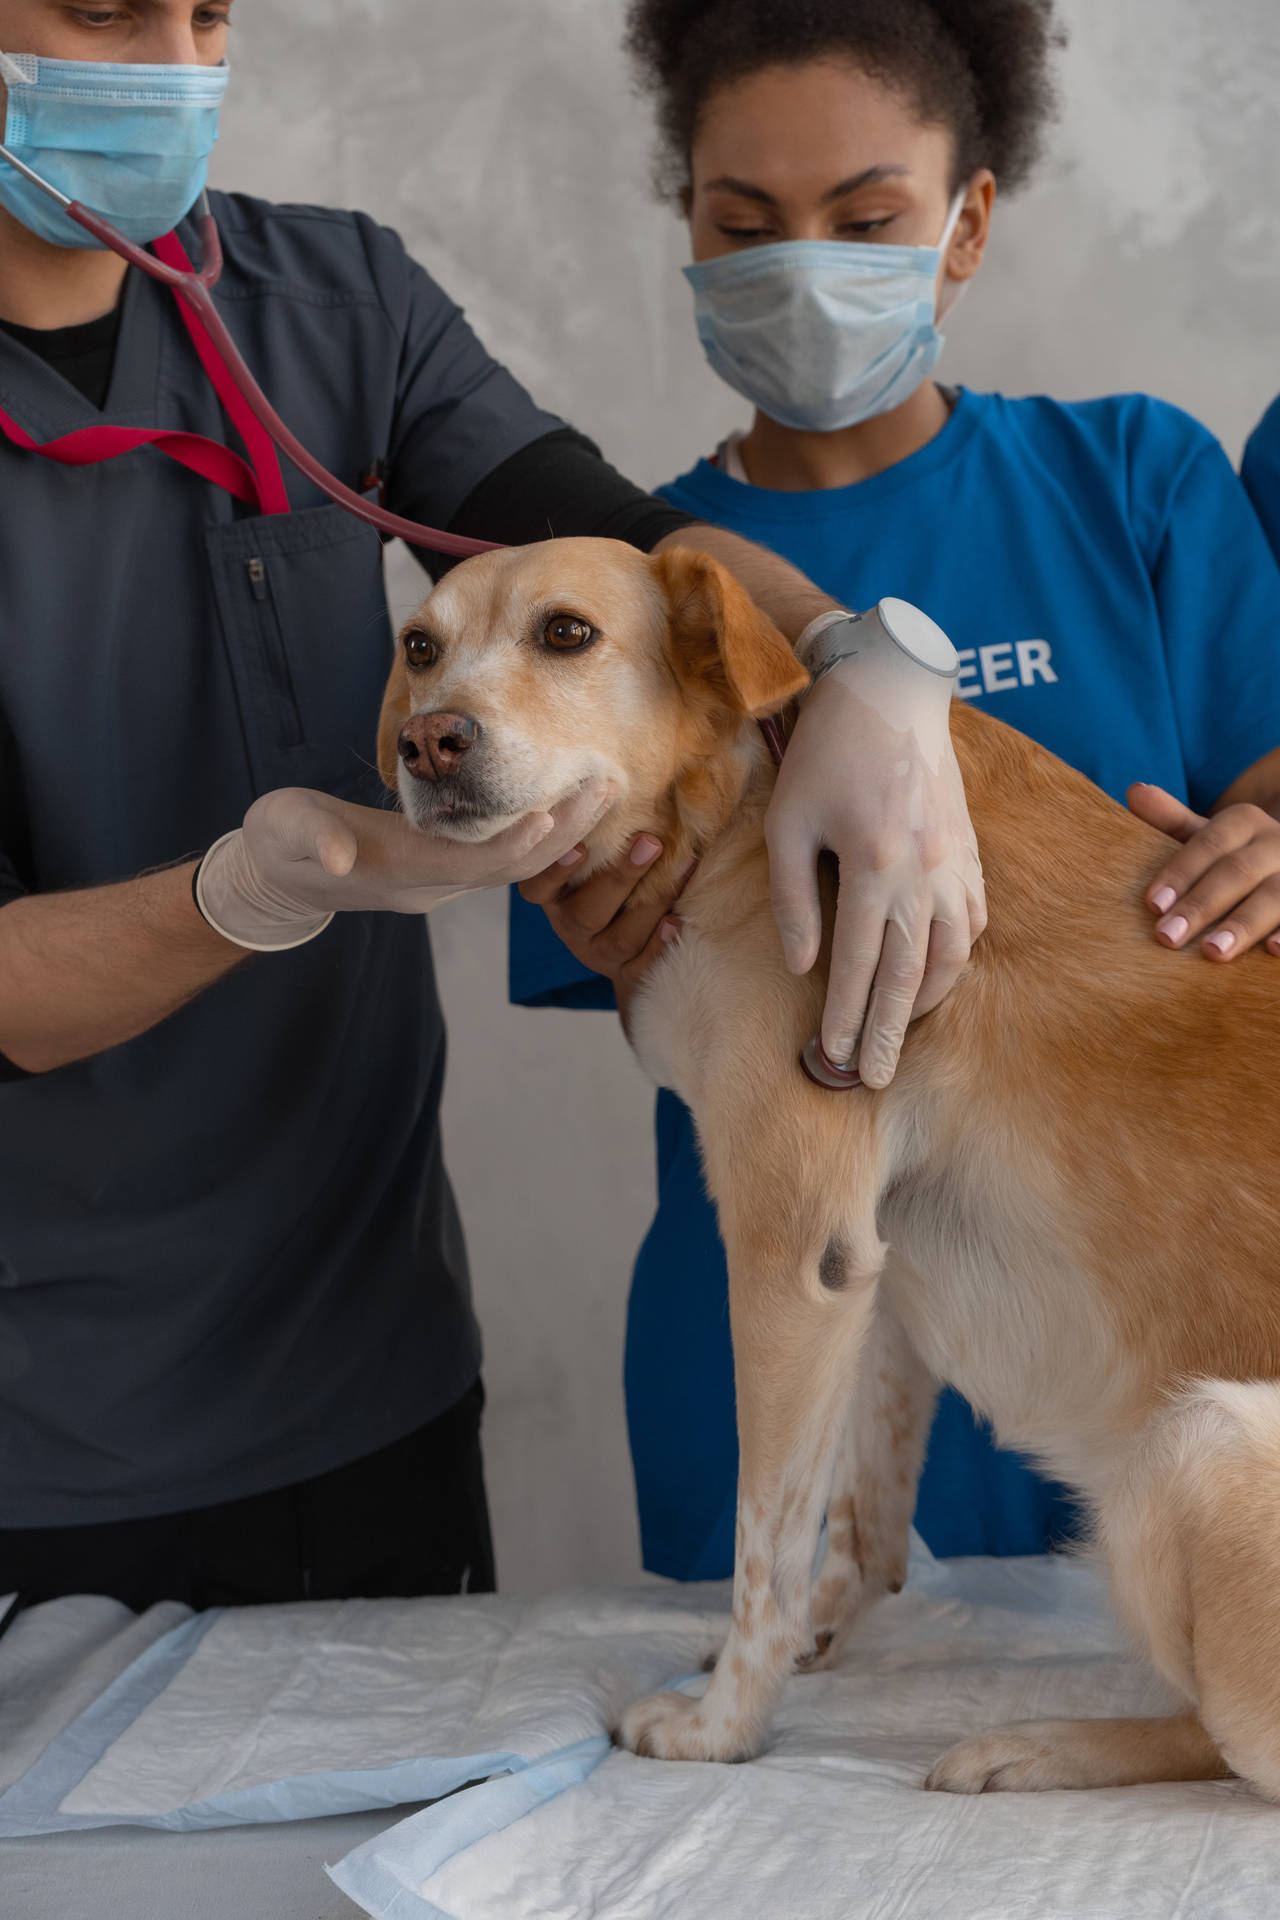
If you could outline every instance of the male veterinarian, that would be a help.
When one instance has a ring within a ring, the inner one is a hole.
[[[485,1588],[493,1570],[479,1452],[480,1347],[437,1125],[444,1047],[423,913],[439,896],[527,876],[567,854],[608,802],[597,790],[484,846],[433,844],[379,805],[369,765],[390,645],[378,539],[254,441],[236,436],[170,294],[85,236],[0,163],[0,1575],[30,1601],[76,1590],[192,1604]],[[785,564],[642,493],[518,387],[391,233],[356,215],[212,195],[227,262],[216,297],[278,411],[331,471],[410,517],[505,542],[573,532],[706,547],[728,562],[792,640],[831,603]],[[229,0],[0,0],[2,138],[38,172],[142,242],[199,244],[193,219],[224,87]],[[854,783],[875,716],[856,717],[856,662],[827,673],[805,707],[770,824],[779,928],[797,969],[814,960],[817,848],[841,855],[848,902],[823,1038],[847,1059],[871,984],[851,953],[880,940],[902,899],[851,885],[886,848],[880,798]],[[935,1001],[963,962],[981,911],[960,886],[972,850],[954,766],[919,771],[903,806],[936,825],[931,847],[901,830],[900,888],[920,932],[874,1012],[894,1056],[934,929]]]

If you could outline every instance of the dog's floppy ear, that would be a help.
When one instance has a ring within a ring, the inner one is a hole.
[[[729,571],[709,555],[679,545],[656,557],[653,563],[670,608],[670,634],[674,663],[682,682],[705,684],[733,709],[756,719],[775,713],[809,684],[809,675],[798,662],[788,642]]]
[[[403,651],[397,647],[397,653],[384,694],[379,723],[377,748],[378,768],[384,785],[394,791],[398,790],[397,776],[399,761],[398,742],[401,729],[409,717],[410,697],[406,666]]]

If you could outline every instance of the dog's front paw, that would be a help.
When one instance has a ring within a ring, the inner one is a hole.
[[[740,1761],[752,1757],[751,1747],[743,1737],[735,1738],[727,1728],[717,1728],[702,1715],[703,1702],[686,1695],[668,1691],[647,1696],[634,1703],[624,1714],[615,1736],[617,1742],[639,1756],[669,1760],[712,1761]]]
[[[1079,1763],[1079,1757],[1065,1752],[1049,1731],[1010,1727],[969,1739],[949,1749],[936,1763],[924,1782],[926,1790],[968,1794],[1051,1790],[1092,1785]]]

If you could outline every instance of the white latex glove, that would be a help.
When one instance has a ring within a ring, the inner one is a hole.
[[[861,1082],[876,1089],[892,1081],[909,1021],[936,1006],[953,986],[986,922],[981,866],[948,727],[953,675],[928,670],[902,651],[872,615],[861,652],[825,671],[806,697],[781,768],[766,821],[773,906],[790,971],[806,973],[818,958],[822,928],[816,864],[821,850],[834,852],[839,864],[839,894],[820,1044],[831,1063],[856,1066]],[[888,600],[881,612],[905,605]]]
[[[241,827],[213,845],[197,870],[196,895],[201,911],[214,927],[235,943],[257,951],[280,950],[302,944],[323,930],[336,910],[378,910],[420,915],[460,894],[529,878],[575,846],[603,814],[611,799],[607,782],[598,780],[551,812],[532,813],[488,841],[461,843],[431,836],[413,828],[401,814],[364,807],[306,788],[284,788],[265,794],[251,806]]]

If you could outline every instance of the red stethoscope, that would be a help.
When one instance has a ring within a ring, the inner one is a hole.
[[[277,448],[330,499],[383,534],[434,551],[461,557],[493,550],[499,545],[429,527],[386,511],[333,476],[300,443],[271,406],[236,345],[211,297],[224,263],[218,229],[204,193],[200,200],[201,268],[197,273],[175,233],[154,241],[154,254],[133,243],[102,217],[64,195],[0,143],[0,157],[60,205],[69,218],[128,263],[171,289],[200,361],[250,455],[248,463],[220,443],[185,432],[99,427],[86,428],[40,444],[1,411],[0,430],[17,446],[67,465],[91,465],[149,444],[267,514],[288,513],[289,505],[276,454]]]
[[[218,227],[202,192],[199,215],[203,264],[197,273],[175,233],[154,241],[154,254],[133,243],[101,216],[69,198],[0,144],[0,157],[61,206],[65,214],[105,246],[174,293],[183,320],[204,369],[250,454],[250,465],[220,443],[196,435],[174,431],[92,427],[40,444],[0,410],[0,428],[15,445],[68,465],[94,464],[148,443],[268,514],[290,511],[275,449],[336,503],[383,534],[432,551],[463,557],[497,549],[500,545],[438,530],[390,513],[339,481],[302,446],[272,407],[238,349],[210,295],[223,269]],[[778,722],[768,719],[759,722],[775,762],[780,765],[785,738]]]
[[[217,226],[204,193],[200,199],[201,269],[196,271],[175,233],[154,241],[154,254],[131,242],[108,221],[62,193],[0,144],[0,157],[61,206],[66,215],[106,247],[173,292],[198,358],[250,456],[247,462],[221,443],[181,431],[96,427],[82,429],[40,444],[0,409],[0,432],[22,449],[67,465],[93,465],[148,444],[268,515],[290,511],[276,449],[337,505],[383,534],[435,552],[464,557],[497,549],[503,544],[478,540],[426,526],[386,511],[334,477],[299,442],[272,407],[238,349],[210,295],[222,271],[222,252]],[[830,1062],[816,1039],[805,1049],[800,1063],[807,1076],[823,1087],[842,1090],[858,1084],[857,1072]],[[768,717],[757,722],[776,765],[781,765],[786,739],[779,719]]]

